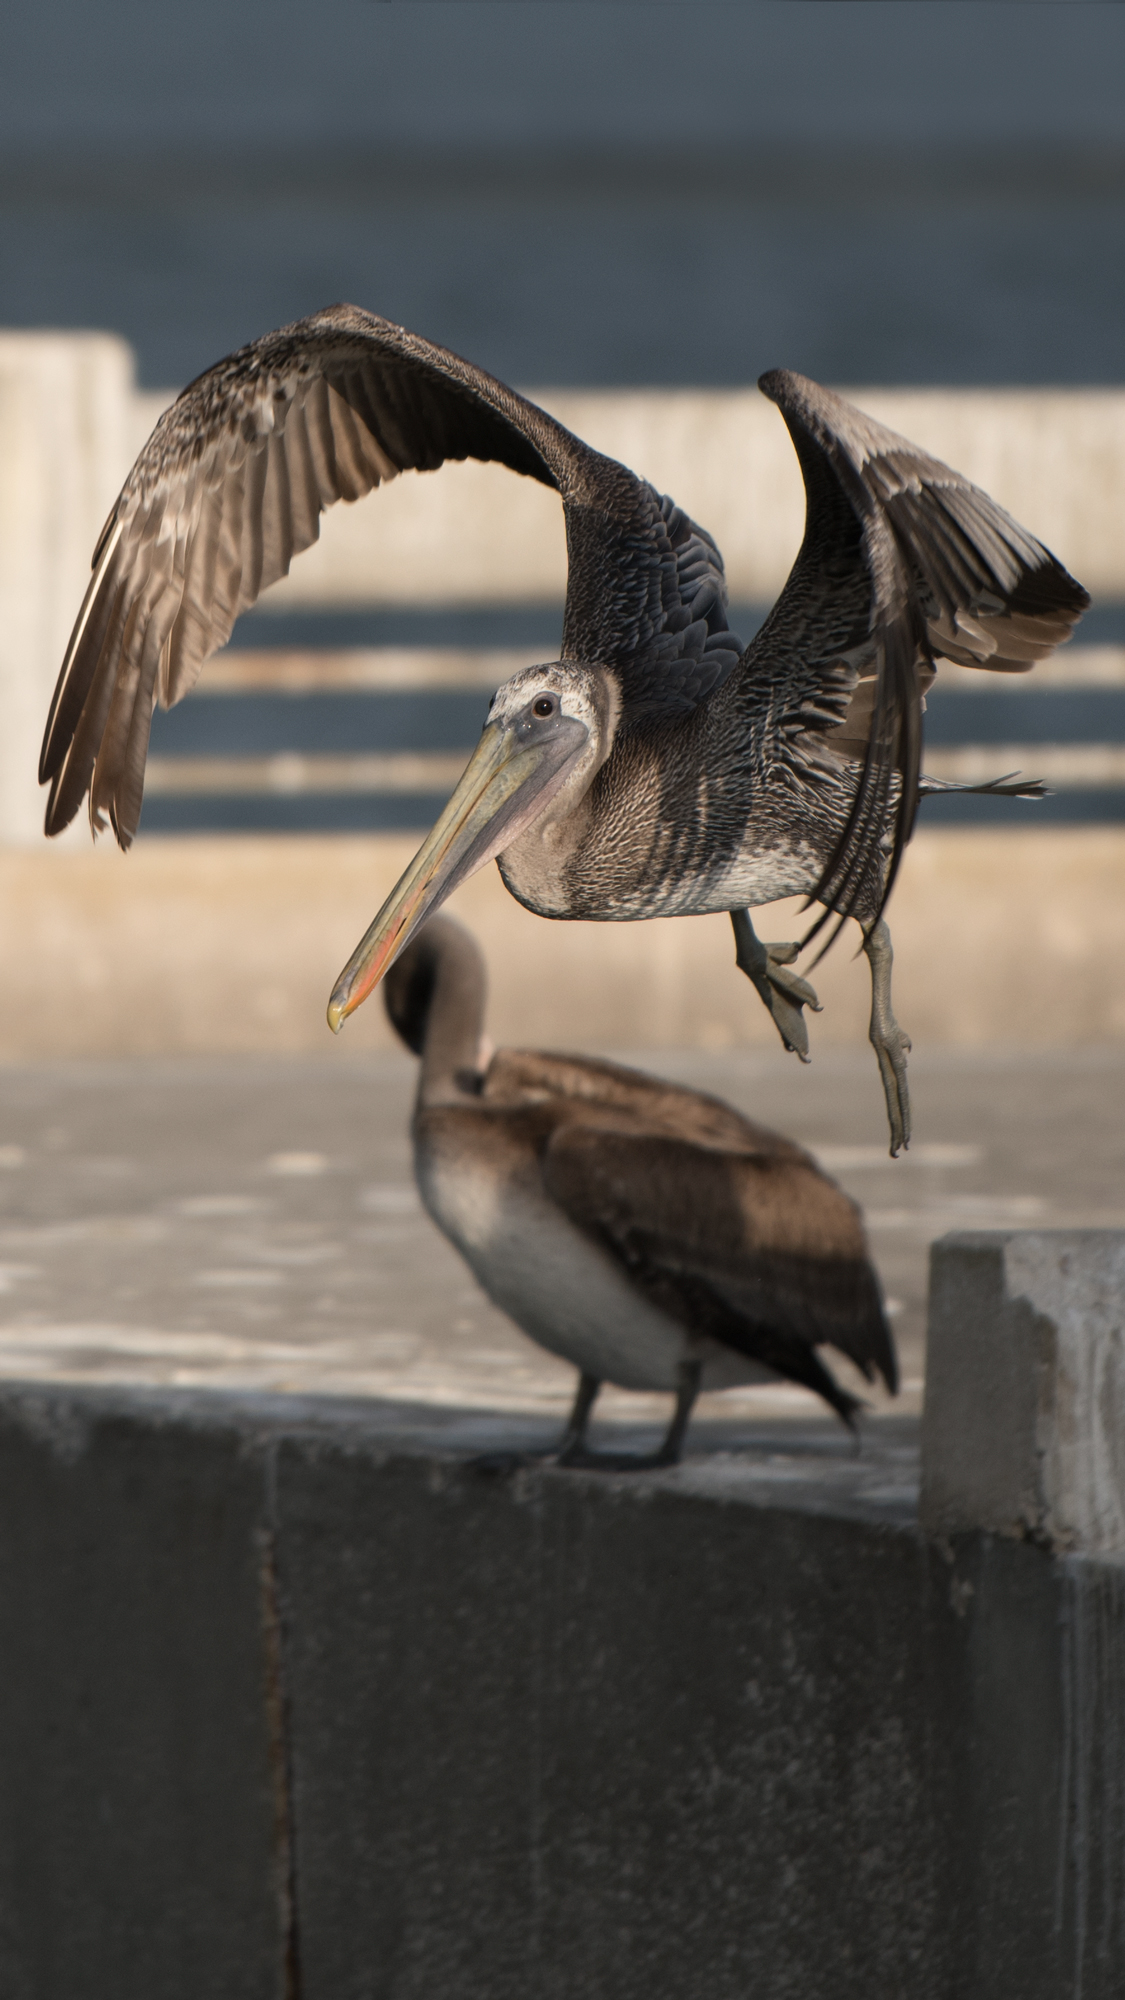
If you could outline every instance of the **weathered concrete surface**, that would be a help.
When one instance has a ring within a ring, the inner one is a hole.
[[[933,1246],[923,1452],[922,1520],[928,1532],[946,1535],[973,1529],[1030,1537],[1057,1551],[1125,1552],[1125,1233],[1110,1230],[1052,1231],[952,1235]]]
[[[32,1391],[0,1408],[0,1989],[8,2000],[220,1994],[241,2000],[280,1993],[274,1781],[262,1608],[262,1469],[233,1450],[221,1422],[207,1431],[126,1411]]]
[[[927,1544],[915,1521],[916,1446],[909,1427],[884,1427],[858,1462],[829,1425],[768,1426],[730,1455],[717,1427],[691,1466],[630,1481],[532,1469],[507,1479],[481,1476],[470,1454],[505,1440],[502,1420],[329,1402],[7,1386],[0,1401],[0,1931],[3,1992],[17,2000],[197,2000],[201,1993],[375,2000],[689,1996],[984,2000],[1119,1994],[1125,1973],[1121,1893],[1125,1596],[1119,1567],[984,1536]]]
[[[0,852],[0,928],[5,939],[5,976],[0,994],[0,1059],[19,1060],[86,1055],[329,1051],[326,1000],[339,970],[418,846],[412,835],[153,838],[123,857],[109,842]],[[1125,1040],[1125,828],[1093,826],[1018,830],[942,828],[918,833],[907,853],[890,914],[895,943],[895,1005],[916,1046],[1055,1046]],[[721,915],[621,924],[558,923],[534,917],[510,898],[491,867],[463,887],[450,906],[480,937],[492,974],[491,1031],[497,1040],[538,1046],[779,1048],[776,1029],[734,964],[730,920]],[[871,988],[853,932],[811,973],[825,1009],[811,1021],[812,1050],[866,1043]],[[377,1001],[347,1023],[342,1047],[387,1048],[391,1039]],[[768,938],[800,938],[809,921],[795,900],[764,911],[758,926]]]

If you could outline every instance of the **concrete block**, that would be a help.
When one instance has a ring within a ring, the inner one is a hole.
[[[286,1938],[277,1708],[273,1694],[265,1467],[243,1448],[238,1428],[218,1412],[200,1429],[181,1400],[174,1421],[154,1398],[140,1415],[127,1401],[15,1389],[0,1401],[0,1992],[9,2000],[269,2000],[283,1994]]]
[[[367,1402],[8,1386],[0,1392],[0,1990],[7,2000],[259,2000],[526,2000],[696,2000],[863,2000],[909,1993],[911,2000],[1111,2000],[1125,1985],[1125,1910],[1118,1889],[1125,1850],[1125,1567],[981,1533],[927,1542],[916,1525],[916,1433],[900,1420],[876,1426],[860,1459],[826,1422],[701,1429],[695,1455],[677,1471],[623,1480],[533,1467],[509,1480],[481,1476],[473,1452],[541,1441],[540,1425]]]
[[[932,1247],[921,1516],[926,1531],[943,1536],[978,1530],[1029,1538],[1055,1551],[1125,1552],[1125,1233],[1105,1230],[951,1234]]]
[[[755,1992],[836,2000],[874,1993],[953,1991],[961,1944],[942,1933],[952,1851],[941,1830],[950,1806],[944,1774],[932,1771],[926,1695],[943,1642],[922,1605],[929,1557],[917,1540],[858,1521],[704,1501],[669,1488],[536,1477],[521,1491],[425,1464],[361,1465],[335,1450],[292,1448],[280,1468],[291,1650],[303,1974],[311,1992],[333,1996],[442,1994],[496,2000],[705,1995],[734,2000]],[[869,1566],[871,1592],[854,1590],[858,1568]]]

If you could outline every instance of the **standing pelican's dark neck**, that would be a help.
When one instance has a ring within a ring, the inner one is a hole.
[[[479,1047],[484,1018],[487,987],[484,961],[471,935],[451,919],[441,916],[433,918],[386,976],[385,997],[388,1014],[400,1037],[422,1058],[417,1099],[419,1107],[464,1096],[468,1081],[479,1073]]]

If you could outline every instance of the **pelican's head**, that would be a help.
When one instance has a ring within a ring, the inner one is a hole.
[[[454,889],[550,812],[564,815],[575,808],[611,749],[621,703],[616,677],[604,669],[564,661],[522,670],[502,686],[494,696],[480,740],[444,812],[379,913],[337,981],[327,1011],[333,1032],[368,996],[419,927]]]

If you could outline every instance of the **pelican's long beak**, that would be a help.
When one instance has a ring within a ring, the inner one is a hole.
[[[336,1034],[345,1020],[370,994],[422,922],[463,881],[509,844],[544,808],[561,784],[567,767],[588,736],[584,723],[561,717],[561,725],[548,740],[522,744],[519,725],[497,722],[486,724],[480,742],[441,817],[375,919],[337,981],[327,1011],[328,1024]]]

